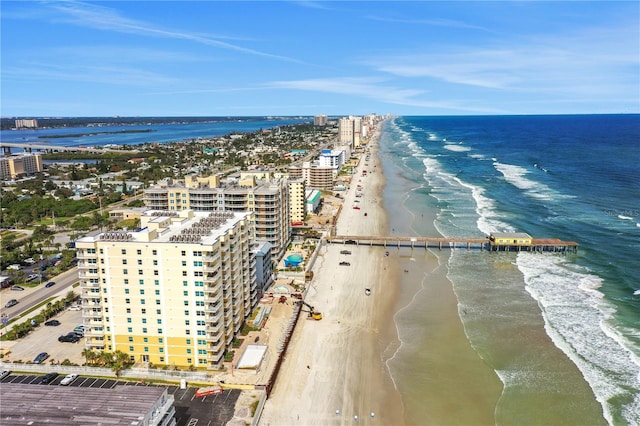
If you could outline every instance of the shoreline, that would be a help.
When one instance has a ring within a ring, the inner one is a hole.
[[[503,390],[503,384],[493,369],[486,364],[469,342],[460,317],[458,301],[452,282],[448,279],[451,250],[423,249],[400,249],[397,254],[403,273],[398,284],[398,302],[393,320],[398,330],[399,338],[403,345],[397,356],[388,361],[391,374],[395,376],[405,404],[404,424],[458,424],[491,425],[496,424],[495,409]],[[416,187],[401,171],[386,154],[391,151],[382,149],[381,158],[385,172],[388,176],[384,196],[388,204],[387,210],[393,235],[441,235],[435,226],[436,213],[434,209],[417,208],[413,203],[417,199],[412,194],[425,188],[426,183]]]
[[[270,397],[266,402],[260,421],[260,425],[280,425],[299,424],[312,425],[341,424],[354,421],[357,415],[359,423],[402,424],[404,415],[400,396],[388,371],[384,354],[397,348],[396,332],[391,319],[396,299],[395,287],[386,284],[398,282],[401,273],[397,264],[384,256],[384,249],[379,247],[359,247],[326,244],[321,249],[320,254],[313,268],[314,278],[308,290],[306,301],[323,313],[322,321],[300,320],[295,330],[281,371]],[[367,177],[361,175],[366,162],[362,156],[344,199],[342,211],[336,225],[337,234],[346,229],[353,233],[364,235],[384,235],[389,233],[388,218],[382,198],[385,180],[378,154],[378,142],[382,131],[379,124],[367,147],[370,157]],[[362,186],[364,196],[355,198],[355,189],[358,184]],[[371,288],[371,296],[365,295],[365,288]],[[351,251],[350,255],[340,254],[344,249]],[[338,265],[342,261],[350,262],[349,266]],[[353,209],[358,198],[360,209]]]
[[[305,300],[324,314],[321,321],[300,320],[295,330],[281,371],[261,416],[259,425],[316,425],[343,424],[357,420],[359,424],[419,425],[428,424],[462,424],[495,425],[494,411],[502,390],[502,384],[493,370],[486,365],[470,345],[459,317],[457,299],[448,277],[447,253],[429,249],[391,248],[328,244],[322,247],[314,268],[314,277]],[[435,211],[425,211],[419,218],[406,206],[412,189],[407,185],[396,166],[384,158],[385,152],[380,145],[383,122],[367,146],[370,157],[366,178],[361,172],[366,162],[363,155],[344,199],[343,208],[336,225],[336,235],[439,235],[434,225]],[[360,198],[359,210],[353,209],[356,185],[362,185],[364,196]],[[372,289],[370,297],[363,294],[366,286]],[[348,261],[351,266],[339,266],[341,261]],[[351,251],[350,255],[339,254],[344,249]]]

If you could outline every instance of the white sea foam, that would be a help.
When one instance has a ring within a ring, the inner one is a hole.
[[[608,400],[618,397],[619,400],[630,399],[621,410],[629,424],[640,424],[640,379],[638,375],[640,360],[626,347],[630,346],[623,336],[611,324],[614,307],[605,300],[598,289],[602,285],[602,280],[588,271],[567,263],[566,258],[557,256],[532,253],[519,253],[517,259],[517,265],[524,275],[527,290],[541,306],[546,330],[556,346],[560,348],[579,368],[604,410],[606,419],[613,425],[612,407]]]
[[[444,144],[444,149],[455,152],[467,152],[472,150],[472,148],[463,145],[455,144]]]
[[[486,156],[482,154],[474,153],[467,155],[471,158],[481,160],[485,160],[486,158]]]
[[[640,288],[639,290],[635,290],[633,294],[634,295],[640,295]]]
[[[543,183],[532,180],[525,177],[530,172],[525,168],[520,166],[501,163],[496,161],[494,164],[495,169],[502,173],[506,181],[516,187],[522,190],[528,195],[534,198],[549,201],[556,200],[562,198],[572,198],[559,193]]]
[[[629,220],[631,221],[635,219],[632,217],[622,215],[618,215],[617,217],[622,220]]]

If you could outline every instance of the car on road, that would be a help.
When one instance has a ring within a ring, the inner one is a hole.
[[[9,370],[3,370],[0,374],[0,381],[11,374],[11,371]]]
[[[345,261],[343,261],[339,263],[339,265],[344,266],[350,266],[350,263]]]
[[[68,374],[61,380],[60,385],[66,386],[73,382],[78,376],[77,374]]]
[[[351,254],[351,251],[347,250],[342,250],[341,249],[340,254],[349,255]]]
[[[60,321],[56,320],[49,320],[44,323],[45,326],[58,326],[62,323]]]
[[[52,382],[59,374],[56,372],[50,372],[52,373],[47,373],[47,374],[43,376],[40,383],[43,384],[48,384]]]
[[[14,306],[18,304],[18,301],[15,299],[10,299],[5,305],[6,309],[7,308]]]
[[[11,288],[11,290],[18,291],[24,291],[24,288],[20,286],[16,285],[13,285]]]
[[[37,355],[34,359],[33,363],[38,364],[39,364],[45,361],[49,356],[49,354],[45,352],[41,352],[41,353]]]
[[[76,343],[80,340],[80,336],[73,332],[70,332],[69,334],[63,335],[58,338],[58,341],[64,343],[66,342],[71,343]]]
[[[49,281],[51,282],[47,282],[45,285],[46,288],[49,288],[55,285],[56,283],[53,281]]]

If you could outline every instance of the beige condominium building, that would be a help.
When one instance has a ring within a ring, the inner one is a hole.
[[[253,213],[175,211],[150,211],[144,213],[141,218],[141,229],[134,232],[106,232],[78,239],[76,243],[86,346],[107,351],[119,350],[128,354],[133,361],[165,365],[204,367],[214,369],[220,368],[226,351],[250,314],[260,297],[256,283],[250,247]]]
[[[6,180],[19,178],[35,174],[43,171],[42,155],[36,154],[24,153],[26,154],[20,154],[0,157],[0,179]]]
[[[183,181],[168,180],[145,190],[144,199],[145,204],[148,208],[175,211],[190,209],[197,211],[227,211],[238,212],[249,211],[254,213],[251,225],[253,229],[256,241],[268,241],[272,247],[272,255],[275,261],[279,260],[283,255],[289,243],[291,234],[288,186],[287,180],[281,179],[272,179],[268,180],[258,179],[253,175],[248,175],[241,179],[221,181],[215,176],[204,178],[188,177]]]

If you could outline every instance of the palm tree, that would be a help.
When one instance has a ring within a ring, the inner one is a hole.
[[[96,358],[96,354],[92,349],[86,348],[82,351],[82,356],[85,357],[87,366],[88,365],[93,365],[95,362]]]

